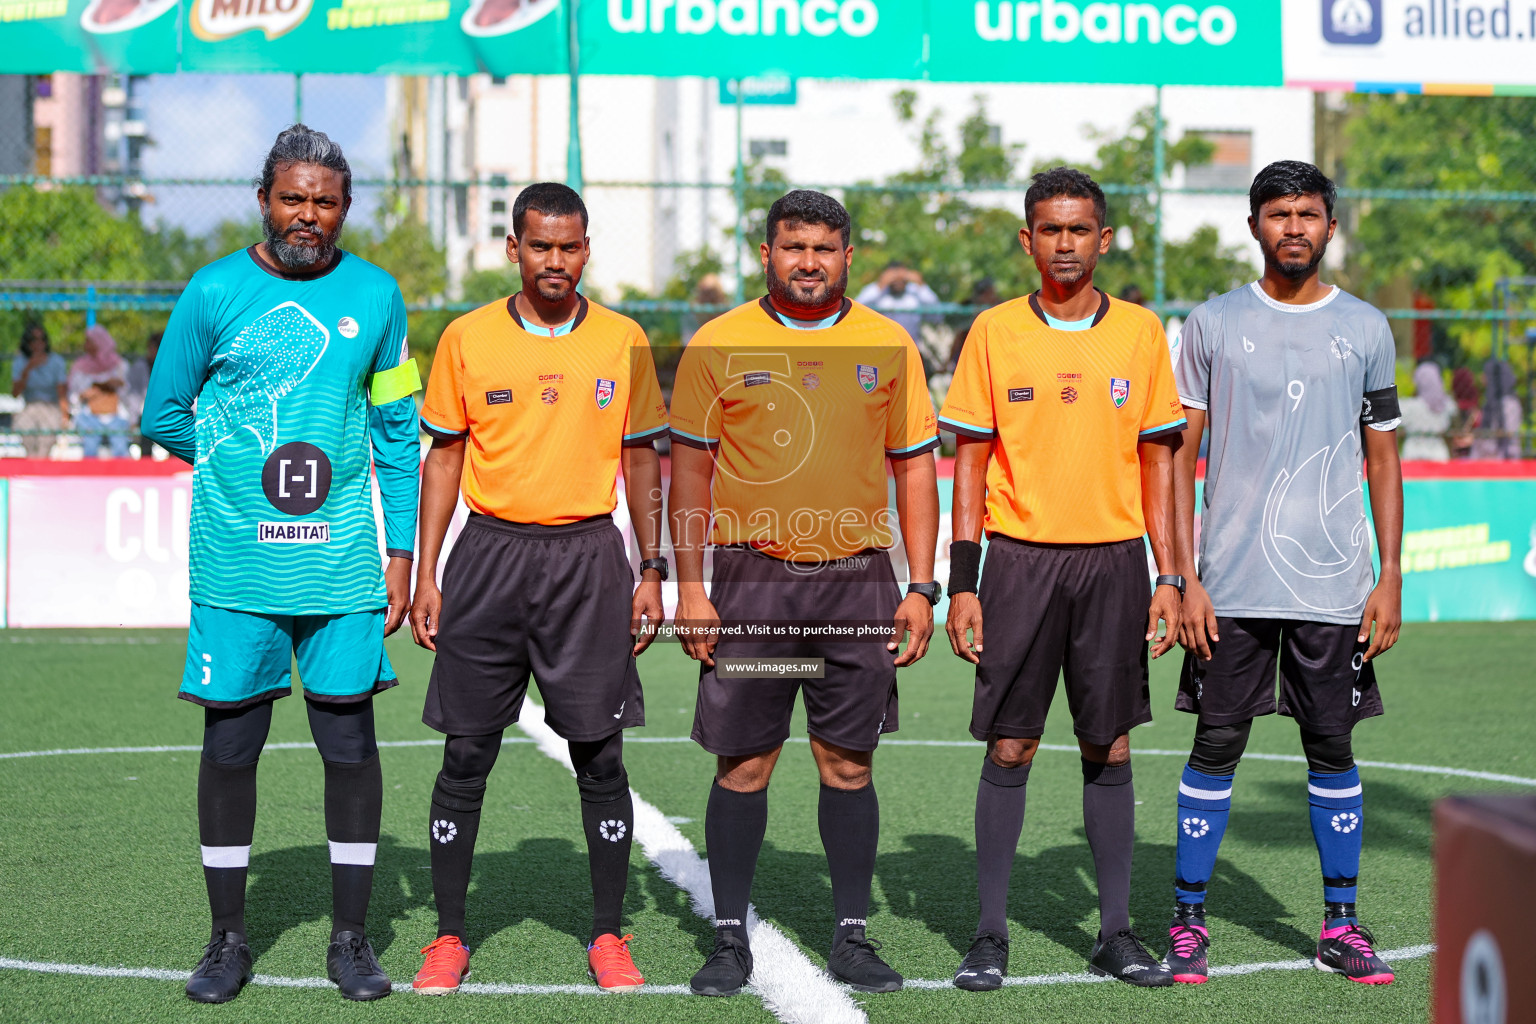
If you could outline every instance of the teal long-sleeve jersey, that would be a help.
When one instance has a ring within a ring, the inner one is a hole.
[[[309,278],[287,277],[267,267],[251,247],[213,262],[196,273],[173,309],[152,372],[142,417],[142,433],[194,467],[190,533],[190,599],[202,605],[269,614],[328,615],[375,609],[386,605],[369,465],[377,475],[387,552],[410,557],[413,548],[419,481],[419,446],[413,393],[420,388],[419,374],[406,349],[406,313],[399,287],[388,273],[354,255],[340,251],[328,272]]]

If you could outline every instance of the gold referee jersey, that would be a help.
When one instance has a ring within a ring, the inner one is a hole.
[[[666,433],[668,420],[648,341],[639,324],[582,297],[572,330],[553,338],[526,331],[515,313],[514,296],[480,308],[454,320],[443,334],[435,356],[421,416],[423,428],[436,438],[468,440],[462,487],[466,504],[474,511],[517,523],[561,525],[612,512],[617,504],[616,482],[622,446],[648,445]]]
[[[937,427],[920,355],[905,329],[889,319],[847,298],[834,325],[802,330],[780,316],[765,298],[741,306],[704,325],[685,349],[677,373],[671,409],[671,432],[674,442],[714,451],[712,543],[749,544],[777,558],[800,562],[825,561],[892,544],[885,459],[913,457],[938,447]]]
[[[1035,294],[1008,302],[980,314],[969,332],[939,420],[942,428],[968,438],[994,441],[987,477],[986,530],[1024,541],[1047,543],[1100,543],[1127,540],[1145,534],[1137,443],[1183,430],[1185,421],[1162,325],[1153,312],[1100,293],[1100,306],[1089,329],[1068,332],[1050,326]]]

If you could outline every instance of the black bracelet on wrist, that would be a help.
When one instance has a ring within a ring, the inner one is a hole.
[[[953,541],[950,546],[950,571],[948,591],[951,596],[962,593],[977,593],[982,550],[981,543],[968,541]]]

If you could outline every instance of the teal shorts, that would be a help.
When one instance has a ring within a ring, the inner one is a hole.
[[[179,697],[213,708],[239,708],[287,696],[292,692],[292,666],[295,656],[306,699],[325,703],[351,703],[396,685],[398,680],[383,647],[386,608],[339,615],[286,616],[232,610],[193,603],[184,673]]]

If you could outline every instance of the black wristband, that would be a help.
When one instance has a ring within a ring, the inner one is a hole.
[[[963,593],[977,593],[982,550],[981,543],[968,541],[953,541],[950,546],[950,573],[948,587],[948,593],[952,596]]]

